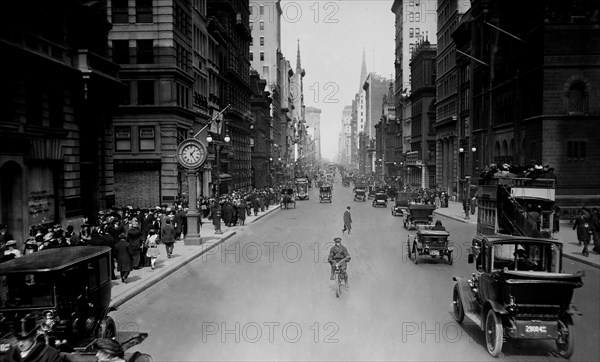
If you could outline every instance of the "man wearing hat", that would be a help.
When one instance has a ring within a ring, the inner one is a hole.
[[[21,319],[21,330],[16,333],[17,344],[9,349],[6,355],[8,361],[37,362],[54,362],[63,360],[58,350],[45,344],[42,339],[38,339],[38,333],[39,326],[37,325],[35,316],[30,314]]]
[[[124,351],[120,343],[112,339],[102,338],[94,342],[94,347],[97,351],[96,356],[98,362],[125,362],[124,357]]]
[[[335,245],[331,248],[329,254],[328,261],[331,265],[331,274],[330,279],[334,280],[335,264],[339,264],[341,273],[345,281],[346,288],[348,285],[348,276],[346,272],[347,262],[349,262],[351,258],[346,247],[341,244],[341,238],[337,236],[334,240]]]
[[[5,249],[4,255],[14,255],[15,258],[21,257],[22,255],[21,251],[17,249],[16,248],[17,242],[14,240],[9,240],[5,245],[7,249],[6,251]]]

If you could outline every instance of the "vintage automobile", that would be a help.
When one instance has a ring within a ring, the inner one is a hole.
[[[383,206],[387,208],[387,193],[383,190],[378,190],[375,195],[375,198],[373,199],[372,206],[374,207]]]
[[[321,186],[320,188],[320,192],[319,196],[320,202],[325,202],[327,201],[331,203],[332,201],[332,193],[331,186]]]
[[[350,187],[351,178],[349,177],[344,177],[342,180],[342,186],[345,187]]]
[[[295,210],[295,189],[291,188],[286,188],[288,189],[283,189],[281,192],[281,201],[282,209],[289,209],[292,204]]]
[[[404,227],[409,230],[414,227],[415,228],[431,228],[433,225],[433,219],[432,214],[435,209],[435,205],[421,204],[409,204],[406,213],[404,213],[403,223]]]
[[[574,315],[581,315],[571,303],[575,288],[582,287],[584,272],[570,273],[562,273],[562,243],[550,239],[532,238],[523,236],[495,235],[474,239],[468,258],[469,263],[475,262],[477,272],[470,278],[454,276],[455,282],[452,302],[454,317],[461,324],[466,316],[484,331],[487,352],[496,358],[501,352],[505,339],[554,340],[559,354],[566,359],[573,355],[575,342]]]
[[[366,197],[367,189],[366,185],[362,184],[357,184],[354,189],[354,201],[366,201],[367,195]]]
[[[369,185],[368,188],[368,198],[371,199],[375,198],[376,190],[376,189],[375,185]]]
[[[445,231],[431,230],[418,230],[415,235],[409,235],[407,243],[408,251],[408,258],[413,260],[414,264],[418,264],[420,256],[427,255],[436,258],[442,259],[446,257],[449,265],[451,265],[453,261],[452,257],[453,247],[449,245],[449,233]]]
[[[117,332],[115,322],[108,314],[116,308],[110,307],[111,291],[111,248],[98,246],[73,246],[75,247],[47,249],[4,262],[0,266],[0,342],[6,352],[6,347],[16,343],[15,334],[19,332],[23,318],[34,319],[40,328],[38,333],[42,333],[48,344],[57,346],[61,350],[67,352],[89,350],[96,338],[115,338],[129,347],[139,343],[147,337],[147,333],[125,332]]]
[[[309,180],[306,178],[297,178],[295,181],[297,192],[295,195],[296,200],[309,200]]]
[[[407,192],[397,192],[395,199],[395,205],[391,208],[391,212],[393,216],[399,216],[397,215],[403,216],[407,212],[409,204],[414,200],[416,194]]]

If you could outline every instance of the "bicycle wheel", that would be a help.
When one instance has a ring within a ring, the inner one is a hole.
[[[341,290],[341,275],[338,271],[338,273],[336,273],[336,297],[340,297],[342,291]]]

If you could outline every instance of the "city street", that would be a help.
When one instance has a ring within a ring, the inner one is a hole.
[[[221,361],[338,360],[342,361],[395,360],[413,361],[428,360],[495,361],[485,350],[483,331],[468,322],[460,326],[454,321],[451,306],[453,275],[469,277],[474,270],[473,265],[467,264],[466,249],[475,233],[475,226],[440,217],[450,233],[455,247],[454,264],[423,257],[417,266],[407,258],[406,242],[409,234],[402,226],[402,218],[391,216],[390,208],[372,208],[371,201],[353,202],[352,190],[335,183],[332,203],[319,203],[318,190],[312,189],[309,201],[296,201],[296,208],[279,210],[240,230],[233,237],[120,306],[112,315],[120,330],[135,330],[149,333],[149,337],[136,348],[152,355],[155,361]],[[572,361],[595,361],[600,354],[598,302],[600,298],[599,270],[564,258],[564,272],[585,269],[584,287],[575,290],[574,304],[584,315],[576,321],[577,341]],[[335,236],[341,236],[352,257],[348,267],[350,287],[337,299],[326,258]],[[563,360],[557,354],[554,342],[507,342],[499,360],[514,361]],[[352,207],[352,235],[342,235],[342,215],[347,205]],[[205,224],[204,235],[211,233],[212,226]]]

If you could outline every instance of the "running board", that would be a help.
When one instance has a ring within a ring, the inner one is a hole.
[[[466,280],[460,278],[463,280],[458,281],[459,290],[465,316],[481,328],[483,328],[481,319],[478,315],[472,312],[475,308],[475,301],[472,296],[472,292],[470,287]]]

